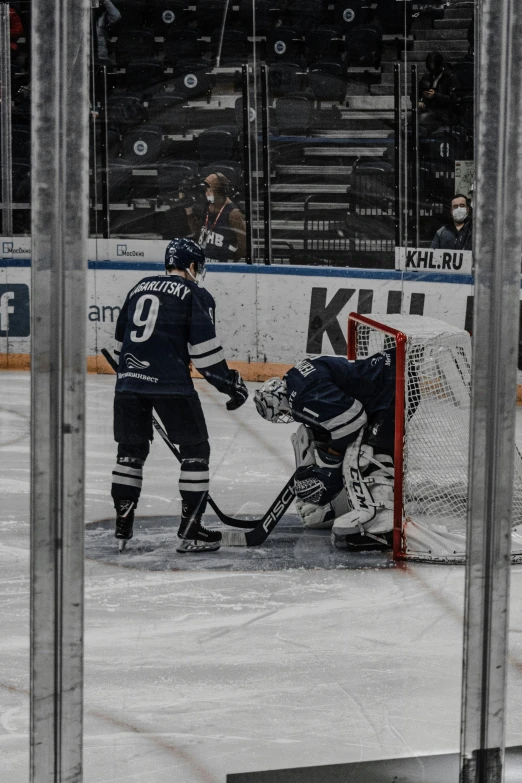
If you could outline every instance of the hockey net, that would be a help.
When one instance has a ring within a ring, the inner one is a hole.
[[[470,415],[471,341],[469,333],[439,320],[415,315],[390,315],[376,316],[377,321],[352,312],[349,317],[348,334],[348,359],[365,358],[385,349],[396,348],[397,376],[395,418],[394,556],[399,559],[461,563],[465,561],[468,472],[468,454]],[[512,558],[514,562],[522,562],[522,457],[516,448],[513,515]]]

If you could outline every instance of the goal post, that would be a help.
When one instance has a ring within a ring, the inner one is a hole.
[[[437,319],[412,315],[377,315],[372,318],[352,312],[348,319],[348,359],[365,358],[386,349],[396,348],[394,523],[393,554],[395,559],[448,563],[465,563],[468,473],[468,454],[470,419],[471,341],[469,333]],[[515,458],[515,487],[512,541],[512,561],[522,563],[522,459],[517,451]]]

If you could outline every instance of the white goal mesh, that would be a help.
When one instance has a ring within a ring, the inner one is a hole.
[[[355,330],[355,358],[364,358],[384,349],[397,347],[398,352],[404,350],[405,365],[404,398],[404,436],[401,443],[396,443],[396,449],[402,449],[403,472],[396,482],[396,490],[402,486],[401,518],[394,523],[401,528],[400,546],[395,556],[411,559],[447,562],[463,562],[465,557],[470,409],[471,341],[467,332],[438,320],[421,316],[389,315],[372,317],[373,325],[365,322],[370,319],[351,314],[349,331]],[[515,457],[514,522],[512,550],[514,560],[522,562],[522,459],[517,449]]]

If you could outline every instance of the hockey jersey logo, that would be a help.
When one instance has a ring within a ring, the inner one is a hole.
[[[150,362],[138,360],[134,355],[130,353],[126,353],[124,356],[125,363],[129,369],[138,369],[143,370],[150,367]]]

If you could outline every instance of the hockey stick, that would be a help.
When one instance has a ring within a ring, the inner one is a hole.
[[[211,497],[207,495],[207,501],[223,524],[244,529],[255,528],[246,533],[235,531],[223,531],[223,546],[253,546],[261,544],[267,537],[287,510],[295,495],[293,488],[294,474],[293,474],[270,508],[262,518],[247,520],[235,519],[223,513]],[[181,463],[181,456],[178,450],[170,441],[167,434],[153,414],[152,421],[154,427],[176,459]],[[105,348],[100,351],[113,370],[117,373],[118,366],[112,356]]]

